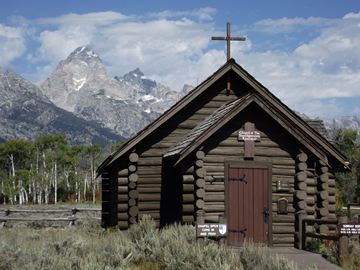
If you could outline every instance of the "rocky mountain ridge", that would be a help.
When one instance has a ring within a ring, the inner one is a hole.
[[[116,142],[123,138],[130,138],[158,117],[193,88],[187,84],[179,93],[145,76],[138,68],[122,76],[109,77],[102,61],[89,46],[78,48],[59,64],[55,71],[43,82],[37,86],[9,70],[3,71],[0,67],[0,142],[11,138],[32,139],[41,134],[64,134],[73,143],[86,143],[99,142],[103,145]],[[360,116],[348,116],[341,119],[323,119],[331,138],[337,128],[356,129],[360,135]],[[298,114],[304,118],[308,118],[304,115]]]

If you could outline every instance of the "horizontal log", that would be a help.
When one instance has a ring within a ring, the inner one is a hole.
[[[223,204],[205,204],[203,208],[205,211],[205,212],[209,213],[216,212],[224,212],[225,210],[225,205]]]
[[[122,194],[117,196],[118,200],[118,202],[127,202],[128,200],[128,195],[126,194]]]
[[[320,172],[323,173],[327,173],[329,170],[328,166],[321,166],[320,168]]]
[[[118,223],[117,223],[120,230],[125,230],[129,228],[129,226],[128,221],[118,221]]]
[[[272,211],[277,213],[278,211],[278,204],[276,203],[272,203]],[[288,213],[295,213],[295,210],[293,206],[292,205],[288,205]]]
[[[141,193],[161,193],[161,187],[158,187],[154,186],[156,187],[140,186],[140,184],[137,188],[138,192]]]
[[[325,200],[329,198],[329,192],[326,190],[322,190],[324,191],[320,191],[318,194],[319,198],[323,200]]]
[[[162,167],[160,166],[139,166],[137,172],[140,175],[146,176],[150,174],[155,175],[161,175],[162,171]]]
[[[127,221],[129,217],[127,212],[119,212],[117,215],[118,220],[123,221]]]
[[[130,206],[129,213],[131,217],[133,217],[137,216],[139,213],[139,208],[136,206],[132,206],[131,208]]]
[[[138,207],[141,212],[145,211],[154,210],[160,210],[161,205],[160,202],[149,202],[145,203],[143,202],[139,202],[138,205]]]
[[[129,207],[127,203],[126,204],[124,203],[122,204],[118,204],[117,209],[118,212],[127,212]]]
[[[126,178],[124,177],[118,177],[118,185],[120,186],[124,186],[128,185],[128,181],[129,183],[127,176]]]
[[[195,220],[193,215],[183,215],[182,218],[182,222],[187,224],[190,223],[194,223]]]
[[[306,182],[298,182],[297,187],[299,190],[306,190],[307,186]]]
[[[225,195],[223,193],[217,192],[211,193],[209,192],[205,194],[204,201],[207,202],[224,202],[225,200]]]
[[[306,202],[302,200],[301,202],[300,200],[297,204],[297,206],[298,208],[303,210],[307,208],[307,206],[308,206]]]
[[[203,209],[203,208],[205,204],[204,200],[202,199],[197,199],[195,203],[197,208],[199,209]]]
[[[211,213],[212,214],[205,214],[205,222],[214,223],[219,223],[219,216],[222,215],[223,215],[223,213],[219,213],[215,214]]]
[[[329,209],[324,207],[323,208],[319,208],[318,211],[318,215],[321,217],[326,217],[329,213]]]
[[[205,177],[207,172],[206,173],[206,169],[202,168],[200,168],[196,170],[195,173],[196,176],[201,178]]]
[[[274,214],[273,217],[273,224],[278,223],[286,223],[295,222],[295,215],[286,215]]]
[[[307,168],[308,167],[306,163],[304,162],[300,162],[296,164],[296,170],[301,171],[305,171]]]
[[[281,235],[274,234],[273,237],[273,243],[276,244],[280,244],[291,243],[293,244],[295,242],[294,235],[288,234],[279,234]]]
[[[309,195],[313,195],[317,193],[318,191],[318,190],[316,186],[308,186],[305,188],[305,192]]]
[[[290,234],[295,232],[295,224],[293,223],[285,223],[281,224],[277,224],[273,225],[273,234]]]
[[[195,206],[192,204],[184,204],[182,207],[183,214],[184,213],[195,213]]]
[[[183,184],[183,192],[186,193],[190,193],[194,192],[195,189],[194,184]]]
[[[296,160],[299,162],[306,162],[308,158],[307,154],[305,153],[301,153],[296,156]]]
[[[194,175],[190,174],[192,175],[184,174],[183,177],[183,182],[186,183],[194,183],[195,181]]]
[[[139,213],[138,217],[140,220],[144,218],[144,216],[150,216],[153,220],[154,218],[155,222],[159,223],[160,217],[160,213],[158,212],[148,212],[144,213]],[[157,226],[158,228],[158,225]]]
[[[136,166],[132,164],[131,166],[130,164],[128,168],[129,172],[134,172],[138,169],[137,168]]]
[[[273,167],[272,172],[273,175],[278,175],[293,176],[295,173],[295,169],[293,168],[279,168]]]
[[[206,184],[205,180],[202,178],[200,178],[195,181],[195,185],[199,188],[204,188]]]
[[[135,216],[131,216],[130,218],[129,216],[129,222],[130,224],[134,224],[137,223],[137,218]]]
[[[322,182],[327,182],[329,179],[329,174],[328,173],[324,173],[319,176],[319,180]]]
[[[133,173],[129,175],[129,181],[132,182],[137,182],[139,177],[140,176],[136,173]]]
[[[198,159],[198,160],[195,161],[195,166],[200,168],[203,167],[204,163],[203,160]]]
[[[131,206],[137,205],[136,204],[136,200],[134,199],[129,199],[128,201],[128,205]]]
[[[118,186],[118,193],[123,194],[127,194],[128,192],[128,186]]]
[[[136,199],[139,197],[139,191],[134,189],[135,190],[131,190],[129,193],[129,198]]]
[[[328,183],[322,183],[319,185],[319,189],[322,190],[328,190],[329,188],[329,187]]]
[[[124,169],[123,169],[119,171],[118,172],[118,177],[127,177],[129,173],[128,168]]]
[[[130,182],[128,185],[129,188],[132,189],[136,189],[137,185],[136,182]]]
[[[205,191],[208,192],[223,191],[225,190],[225,186],[224,183],[215,183],[213,184],[209,184],[204,187]]]
[[[307,179],[307,175],[306,172],[302,171],[299,172],[295,174],[295,179],[298,181],[302,182],[306,180]]]
[[[183,203],[191,203],[195,202],[195,196],[192,194],[184,194],[182,195],[183,201]]]
[[[205,190],[201,188],[200,188],[196,190],[196,196],[199,198],[203,198],[205,195]]]
[[[140,193],[138,199],[139,202],[153,202],[160,201],[161,199],[161,194],[157,193]]]
[[[139,158],[138,154],[134,152],[130,154],[129,157],[129,161],[133,162],[135,162],[133,163],[138,162]]]
[[[295,194],[296,198],[300,200],[304,200],[307,196],[307,195],[306,191],[301,190],[297,190]]]
[[[137,183],[140,184],[161,184],[162,182],[161,177],[160,175],[156,175],[151,177],[148,175],[146,176],[142,176],[138,178]]]
[[[138,166],[144,166],[142,165],[151,166],[161,166],[162,164],[162,157],[141,157],[138,162]]]

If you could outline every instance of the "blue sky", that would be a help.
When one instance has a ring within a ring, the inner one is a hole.
[[[0,67],[10,69],[33,82],[41,81],[50,75],[59,63],[78,47],[90,44],[94,51],[104,62],[110,76],[122,75],[138,67],[146,76],[179,91],[185,83],[195,86],[216,71],[226,60],[226,44],[222,41],[212,41],[211,36],[226,36],[226,21],[231,22],[231,36],[246,36],[246,42],[231,42],[231,56],[253,76],[291,108],[312,117],[331,118],[340,118],[344,116],[360,115],[360,0],[308,0],[296,1],[282,0],[222,1],[206,0],[181,1],[135,0],[131,1],[97,0],[66,0],[60,1],[38,0],[11,0],[2,5],[0,11]]]

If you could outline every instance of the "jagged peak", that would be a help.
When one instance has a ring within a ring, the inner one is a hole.
[[[85,46],[79,47],[74,50],[67,58],[65,61],[66,62],[70,62],[76,59],[79,59],[83,61],[87,61],[95,59],[96,60],[100,60],[99,56],[96,54],[95,53],[91,47],[92,46],[87,45]]]

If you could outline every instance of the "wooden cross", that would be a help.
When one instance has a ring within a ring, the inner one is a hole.
[[[244,41],[247,39],[244,37],[231,37],[230,34],[230,22],[227,22],[227,36],[225,37],[212,37],[212,40],[226,40],[227,42],[227,60],[231,59],[230,58],[230,42],[231,40],[236,41]]]
[[[254,149],[255,147],[254,142],[256,141],[260,141],[261,137],[261,136],[260,132],[255,130],[255,126],[254,123],[248,122],[246,122],[244,127],[244,131],[239,131],[238,136],[238,140],[240,141],[244,141],[244,158],[254,158]]]

